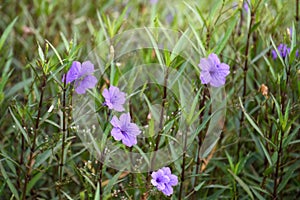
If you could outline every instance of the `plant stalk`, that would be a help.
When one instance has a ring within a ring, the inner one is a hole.
[[[37,155],[34,155],[34,153],[36,146],[36,140],[39,129],[39,125],[41,113],[43,101],[44,91],[46,84],[46,76],[47,75],[43,74],[42,80],[40,97],[39,101],[38,112],[35,125],[33,140],[33,143],[30,149],[29,161],[28,162],[26,168],[25,178],[25,182],[23,187],[22,196],[22,200],[25,200],[26,198],[26,194],[28,182],[29,182],[32,171],[33,163],[33,158]]]

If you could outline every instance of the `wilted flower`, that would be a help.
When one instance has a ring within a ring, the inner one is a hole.
[[[63,76],[62,82],[64,82],[64,79],[66,75],[66,77],[66,83],[70,83],[74,81],[75,81],[75,91],[79,94],[84,94],[88,88],[94,88],[97,82],[97,81],[96,77],[92,75],[94,72],[94,66],[90,61],[86,61],[81,64],[80,62],[76,61],[74,61],[71,67],[67,73],[67,74]]]
[[[158,170],[157,172],[153,172],[151,175],[152,179],[151,182],[153,186],[157,187],[158,190],[163,192],[165,195],[170,196],[172,193],[173,195],[173,190],[172,186],[174,186],[178,184],[178,179],[176,175],[171,174],[171,171],[169,167],[163,167],[163,168]]]
[[[105,99],[104,105],[108,106],[108,108],[116,111],[121,112],[125,110],[123,106],[126,100],[125,97],[126,94],[123,92],[121,92],[119,88],[111,85],[108,90],[105,88],[102,93]]]
[[[259,91],[261,92],[263,96],[268,97],[268,87],[264,84],[263,83],[260,87]]]
[[[208,58],[203,58],[200,60],[200,64],[197,66],[199,66],[201,70],[200,77],[202,84],[209,84],[214,87],[219,87],[224,85],[226,80],[226,76],[230,73],[228,65],[224,63],[220,63],[220,61],[216,54],[213,53],[209,55]]]
[[[141,132],[137,125],[135,123],[131,123],[131,118],[129,113],[123,113],[120,117],[120,119],[118,119],[115,115],[110,122],[113,126],[111,133],[115,140],[119,141],[122,140],[122,143],[127,146],[130,147],[138,143],[136,138]]]

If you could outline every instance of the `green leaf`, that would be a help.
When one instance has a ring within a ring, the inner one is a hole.
[[[196,191],[200,190],[205,183],[207,181],[204,181],[202,182],[195,187],[194,190]]]
[[[31,179],[28,184],[28,185],[26,189],[26,195],[28,195],[28,194],[37,182],[44,174],[44,172],[40,172],[38,173],[33,177]]]
[[[232,172],[232,171],[228,169],[229,172],[234,178],[241,186],[246,192],[250,197],[252,199],[254,199],[253,195],[250,189],[246,183]]]
[[[259,26],[261,22],[262,21],[259,21],[255,23],[252,27],[250,31],[250,34],[256,30]]]
[[[16,199],[20,199],[19,195],[15,187],[10,179],[7,174],[3,166],[1,160],[0,162],[0,169],[1,173],[5,180],[5,183],[7,183],[10,190],[12,192]]]
[[[233,19],[229,22],[229,26],[227,27],[226,32],[224,36],[219,43],[218,43],[213,51],[214,52],[217,54],[220,54],[225,47],[230,37],[231,36],[235,26],[238,20],[237,21],[237,17],[233,16]]]
[[[261,130],[254,121],[248,114],[245,110],[242,103],[240,96],[239,99],[242,110],[243,111],[246,118],[254,129],[258,132],[261,137],[264,138],[264,139],[275,147],[276,145],[271,141],[267,138],[266,138]]]
[[[50,46],[54,52],[58,59],[61,65],[63,65],[63,61],[55,47],[47,40],[46,41]]]
[[[112,177],[107,185],[104,189],[104,194],[103,192],[104,197],[106,197],[110,196],[111,192],[112,189],[115,184],[116,184],[119,177],[122,173],[122,171],[120,171]]]
[[[27,87],[26,86],[31,84],[33,80],[33,78],[29,78],[25,80],[23,80],[23,81],[13,85],[14,86],[5,91],[6,93],[7,91],[6,96],[7,97],[9,97],[14,95],[20,90],[25,88],[23,87]]]
[[[18,126],[19,131],[21,132],[25,139],[28,144],[31,145],[30,142],[29,138],[27,134],[19,121],[15,116],[12,110],[11,109],[10,107],[9,110],[9,111],[14,120],[14,123],[15,121],[17,128]]]
[[[278,195],[282,189],[283,190],[288,182],[292,177],[294,174],[294,170],[288,170],[286,174],[283,176],[282,180],[279,185],[278,188]]]
[[[16,22],[18,18],[17,16],[8,26],[4,31],[2,35],[1,34],[0,43],[0,52],[2,48],[4,44],[4,43],[6,40],[13,27]]]
[[[94,200],[100,200],[100,187],[98,182],[96,192],[95,191],[95,196]]]
[[[196,17],[197,20],[200,24],[200,26],[204,26],[205,24],[207,27],[207,23],[201,13],[201,10],[197,9],[195,9],[194,5],[191,5],[186,2],[183,3],[193,12]]]
[[[62,190],[60,191],[66,196],[68,200],[75,200],[67,194],[67,193]]]
[[[43,63],[45,62],[45,57],[42,49],[38,43],[38,53],[40,58]]]
[[[261,200],[265,200],[265,198],[257,191],[253,188],[251,187],[252,192],[253,192],[257,199]]]
[[[273,166],[272,160],[268,152],[265,147],[262,143],[260,139],[258,139],[260,147],[261,147],[264,153],[264,154],[266,157],[268,161],[270,166]]]

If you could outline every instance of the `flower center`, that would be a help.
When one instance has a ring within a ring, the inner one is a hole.
[[[111,98],[111,103],[114,104],[117,100],[117,95],[113,95]]]
[[[157,183],[161,183],[161,181],[162,181],[160,177],[158,177],[156,181]]]

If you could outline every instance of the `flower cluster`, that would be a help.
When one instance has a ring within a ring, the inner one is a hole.
[[[165,195],[170,196],[172,193],[173,195],[173,190],[172,186],[174,186],[178,184],[178,179],[176,175],[171,174],[171,171],[169,167],[164,167],[153,173],[151,175],[152,179],[151,181],[152,185],[156,187],[159,191],[162,191]]]
[[[280,56],[284,59],[290,54],[291,49],[286,46],[288,45],[284,44],[281,43],[277,48],[277,50]],[[274,48],[272,51],[272,56],[274,60],[276,60],[278,56],[276,51]],[[296,53],[296,57],[300,56],[299,55],[299,51],[297,49]]]
[[[290,53],[290,48],[288,48],[286,44],[279,44],[279,47],[278,45],[277,49],[280,55],[283,59]],[[272,50],[272,56],[275,61],[277,57],[277,53],[276,50]]]
[[[199,66],[201,70],[200,79],[203,84],[209,84],[214,87],[219,87],[224,85],[226,80],[226,76],[230,73],[228,64],[221,63],[217,55],[212,53],[206,58],[202,58],[200,61]],[[69,71],[63,77],[63,81],[67,83],[75,82],[75,91],[79,94],[84,94],[86,90],[95,87],[97,80],[93,75],[94,71],[94,65],[90,61],[86,61],[81,64],[79,61],[74,61]],[[129,113],[122,113],[119,118],[115,114],[109,122],[112,126],[111,135],[117,141],[122,141],[123,144],[129,147],[137,144],[137,136],[142,132],[136,124],[131,122],[131,117]],[[173,194],[173,186],[178,185],[178,177],[171,173],[170,167],[164,167],[151,174],[152,179],[151,182],[158,190],[169,196]],[[103,90],[102,94],[105,99],[103,105],[108,107],[108,109],[120,112],[125,111],[124,106],[126,99],[126,93],[122,92],[118,87],[111,85],[110,87]]]
[[[213,53],[209,55],[208,58],[203,58],[200,60],[200,64],[197,66],[199,66],[201,70],[200,79],[203,85],[204,84],[209,84],[214,87],[219,87],[224,85],[226,80],[226,76],[230,73],[228,65],[224,63],[220,63],[220,61],[217,55]]]
[[[81,64],[80,62],[74,61],[71,67],[67,73],[63,75],[62,82],[66,81],[67,85],[69,83],[75,82],[74,86],[76,93],[81,94],[85,94],[87,89],[90,89],[95,87],[97,80],[95,76],[93,76],[94,71],[94,65],[90,61],[86,61]],[[122,143],[129,147],[134,146],[137,142],[136,138],[141,132],[136,124],[130,122],[131,118],[129,113],[125,113],[120,116],[119,120],[115,115],[110,122],[113,126],[111,133],[116,141],[122,140]],[[108,107],[109,109],[121,112],[125,110],[123,105],[126,100],[125,98],[126,94],[120,91],[120,89],[114,86],[110,86],[109,89],[104,89],[102,94],[105,99],[104,105]]]
[[[141,132],[137,125],[133,123],[131,123],[131,118],[129,113],[124,113],[120,116],[119,120],[117,116],[113,116],[112,120],[110,122],[113,127],[112,131],[111,129],[111,134],[115,140],[119,141],[121,140],[123,144],[129,147],[133,146],[133,145],[137,144],[137,140],[136,138]],[[121,112],[125,110],[123,104],[124,104],[126,100],[125,96],[127,95],[123,92],[121,92],[119,88],[111,85],[108,89],[104,89],[102,93],[102,94],[105,99],[105,101],[103,105],[107,106],[109,109],[114,110],[118,112]]]

